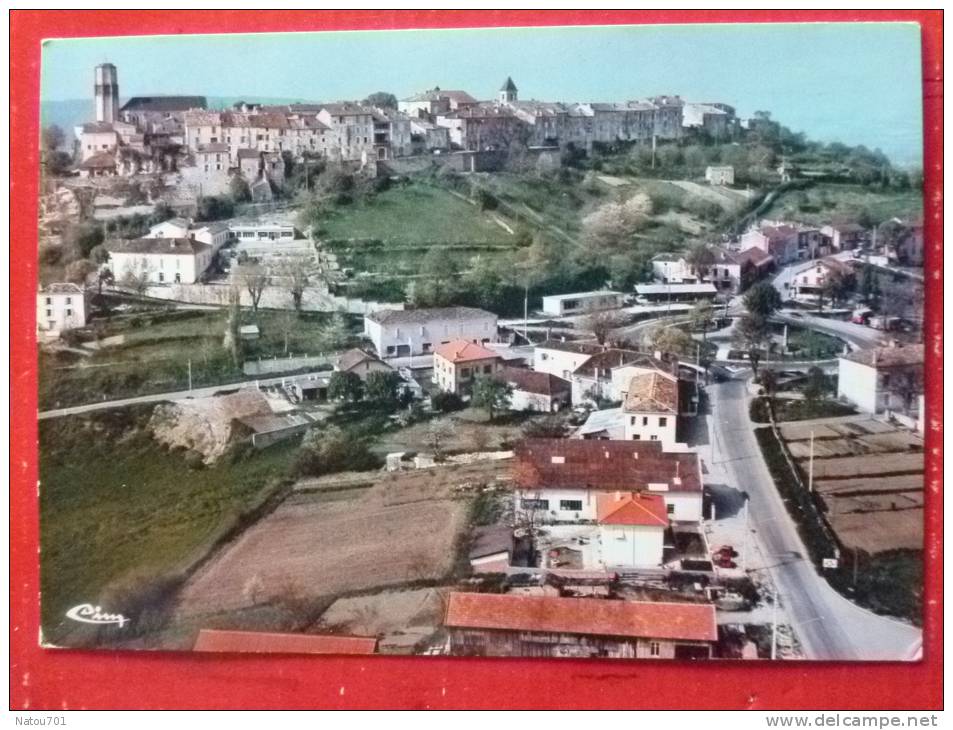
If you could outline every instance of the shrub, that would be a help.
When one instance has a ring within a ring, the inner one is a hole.
[[[203,456],[200,452],[194,450],[190,450],[185,453],[184,460],[186,465],[189,469],[196,470],[202,469],[205,466]]]
[[[442,391],[431,395],[431,404],[434,410],[441,413],[446,413],[461,410],[465,405],[462,399],[454,393],[444,392]]]

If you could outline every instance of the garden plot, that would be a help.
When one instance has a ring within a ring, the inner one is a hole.
[[[852,417],[786,424],[780,428],[790,450],[805,477],[809,470],[811,432],[814,434],[813,486],[823,500],[827,520],[845,547],[873,553],[896,549],[921,549],[923,537],[924,461],[922,436],[871,416]]]
[[[188,622],[286,600],[290,596],[309,607],[340,595],[424,580],[440,579],[452,570],[458,541],[465,528],[470,500],[460,493],[459,485],[493,475],[501,468],[497,464],[397,473],[374,472],[372,487],[337,491],[330,500],[319,487],[312,492],[299,492],[288,498],[278,509],[245,531],[187,583],[180,594],[176,619]]]

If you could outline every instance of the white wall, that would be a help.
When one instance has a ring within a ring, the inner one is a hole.
[[[662,441],[664,451],[670,449],[676,442],[677,416],[667,413],[630,413],[623,411],[625,440]]]
[[[877,371],[871,367],[845,359],[839,359],[838,378],[838,397],[844,397],[862,412],[869,413],[876,413],[878,409],[878,386]]]
[[[617,308],[623,305],[622,294],[607,291],[584,295],[575,296],[555,295],[542,297],[542,312],[557,316],[565,315],[580,314]]]
[[[684,258],[680,258],[675,261],[668,261],[656,260],[652,261],[653,274],[655,279],[663,283],[690,283],[694,282],[698,279]]]
[[[38,292],[37,297],[37,330],[51,334],[58,334],[64,330],[84,326],[86,321],[85,298],[81,292],[65,294],[67,293]]]
[[[546,348],[537,347],[534,350],[532,367],[533,371],[548,373],[564,379],[570,380],[574,371],[590,359],[591,355]]]
[[[532,393],[521,390],[514,390],[511,396],[510,409],[516,411],[526,411],[549,412],[553,412],[553,398],[547,395]]]
[[[207,251],[197,255],[185,254],[148,254],[111,252],[109,266],[118,284],[122,285],[127,273],[131,272],[136,276],[146,276],[149,282],[163,284],[177,283],[188,284],[195,283],[211,262],[212,251]],[[176,282],[176,274],[180,280]]]
[[[365,320],[365,332],[374,344],[380,357],[397,357],[396,347],[410,345],[412,355],[428,354],[441,344],[457,339],[465,339],[479,344],[497,341],[497,315],[488,315],[471,319],[436,320],[421,324],[381,324]],[[388,353],[388,347],[396,348]]]
[[[514,509],[518,517],[526,512],[521,506],[521,499],[539,499],[548,501],[547,509],[536,509],[534,516],[536,523],[593,521],[597,520],[597,496],[601,491],[582,488],[549,489],[541,488],[536,490],[517,490],[515,494]],[[649,490],[662,496],[668,509],[669,520],[682,522],[700,522],[702,518],[702,491],[697,491]],[[582,501],[581,510],[562,509],[560,503],[569,500]],[[601,490],[602,493],[611,493],[611,490]]]
[[[662,562],[664,542],[664,530],[663,526],[609,525],[600,525],[599,531],[603,564],[608,568],[635,568],[658,567]]]

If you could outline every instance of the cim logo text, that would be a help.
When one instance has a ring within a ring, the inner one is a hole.
[[[120,614],[114,614],[103,612],[101,607],[86,603],[75,606],[67,611],[65,615],[72,620],[84,623],[104,625],[111,624],[117,624],[120,628],[131,620]]]

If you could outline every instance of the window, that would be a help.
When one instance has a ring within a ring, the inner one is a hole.
[[[46,315],[48,318],[53,316],[53,314],[52,309],[47,309],[46,311]]]
[[[52,303],[52,298],[50,297],[46,297],[45,303],[48,305],[51,305]]]
[[[662,427],[666,427],[667,425],[667,417],[660,417],[659,420],[659,426]]]
[[[660,642],[650,642],[649,648],[650,652],[650,656],[656,657],[660,656]]]
[[[483,372],[486,374],[492,373],[492,365],[484,365]]]
[[[540,359],[541,361],[545,361],[549,359],[547,354],[545,353],[541,353],[540,355]]]
[[[164,273],[160,271],[158,274],[158,281],[161,282],[159,283],[164,282]]]
[[[631,417],[630,418],[630,425],[635,426],[636,424],[636,418],[637,417],[633,416]]]
[[[632,440],[641,440],[640,434],[635,434],[632,436]]]
[[[549,507],[549,502],[545,499],[521,499],[521,508],[525,510],[531,510],[536,509],[547,510]]]
[[[577,512],[582,510],[582,500],[560,500],[560,510],[567,511],[575,511]]]
[[[72,309],[68,308],[66,310],[66,315],[67,317],[71,317],[72,315]]]
[[[667,514],[670,515],[674,515],[675,511],[675,505],[673,504],[667,504],[666,506]]]
[[[652,441],[656,441],[658,440],[658,436],[653,434],[654,435],[650,435],[650,440]]]
[[[460,377],[464,379],[470,377],[470,369],[468,368],[462,368],[460,373]]]
[[[71,304],[71,297],[66,297],[65,299],[65,303],[68,305]]]
[[[642,424],[643,426],[647,426],[649,422],[649,420],[647,416],[644,416],[642,420]]]

